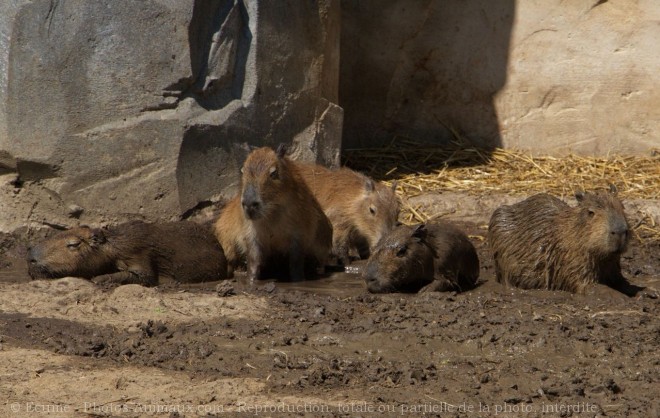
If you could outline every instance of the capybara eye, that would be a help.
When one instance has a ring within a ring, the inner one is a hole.
[[[592,210],[588,210],[588,215],[589,217],[593,217],[595,214],[596,213]]]
[[[70,241],[66,244],[69,249],[74,249],[79,247],[80,243],[80,241]]]
[[[271,179],[278,179],[278,172],[275,166],[270,169],[270,175]]]
[[[404,257],[407,251],[407,246],[404,245],[399,248],[396,255],[398,256],[396,257]]]

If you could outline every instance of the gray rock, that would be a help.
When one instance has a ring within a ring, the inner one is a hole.
[[[0,231],[14,230],[17,224],[61,216],[65,223],[70,205],[84,207],[80,221],[92,223],[133,218],[175,219],[236,192],[240,166],[251,146],[289,144],[297,157],[330,165],[338,165],[343,111],[338,105],[339,0],[259,2],[255,0],[146,0],[137,2],[125,0],[13,0],[0,3],[0,174],[17,174],[23,191],[15,194],[9,185],[0,185],[0,203],[13,211],[0,215]]]

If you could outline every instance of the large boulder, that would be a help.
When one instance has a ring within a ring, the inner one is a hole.
[[[291,153],[297,158],[333,165],[338,163],[343,112],[338,103],[339,0],[265,2],[254,0],[142,0],[14,0],[0,3],[0,157],[1,203],[0,230],[9,231],[27,223],[71,223],[67,216],[80,216],[82,222],[118,221],[137,216],[150,220],[174,219],[236,192],[240,164],[251,146],[290,144]]]

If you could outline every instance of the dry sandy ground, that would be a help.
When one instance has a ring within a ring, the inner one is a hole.
[[[368,295],[357,274],[339,273],[327,278],[296,284],[264,282],[249,286],[244,280],[189,286],[99,288],[83,279],[68,278],[49,281],[28,281],[22,257],[24,250],[20,243],[7,247],[2,256],[3,268],[0,274],[0,416],[16,417],[183,416],[387,416],[616,417],[660,416],[660,339],[659,300],[646,293],[630,298],[598,285],[585,296],[559,292],[510,290],[495,283],[490,256],[484,241],[485,229],[481,223],[461,223],[477,246],[482,263],[481,286],[465,294]],[[660,289],[660,242],[635,240],[623,260],[624,274],[639,286]]]

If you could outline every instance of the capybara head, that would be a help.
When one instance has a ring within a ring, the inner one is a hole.
[[[576,198],[578,202],[578,214],[575,224],[576,240],[584,242],[585,246],[596,258],[623,253],[627,248],[630,232],[630,228],[624,213],[623,205],[617,196],[616,188],[611,186],[609,192],[598,192],[594,194],[581,192],[576,193]]]
[[[28,272],[33,279],[46,278],[57,278],[71,276],[90,278],[99,274],[99,270],[103,268],[107,262],[107,258],[101,248],[106,241],[105,232],[101,229],[82,227],[78,227],[61,232],[29,249],[27,254]]]
[[[391,231],[393,230],[397,223],[398,216],[400,211],[400,202],[395,194],[396,182],[390,187],[380,183],[375,183],[372,179],[365,177],[365,187],[363,196],[356,201],[355,214],[355,221],[357,230],[363,235],[367,242],[370,252],[374,250],[379,241]]]
[[[277,208],[284,192],[289,188],[290,176],[284,156],[286,149],[281,145],[276,152],[267,147],[258,148],[249,154],[241,170],[242,176],[241,204],[246,218],[253,220],[265,218]]]
[[[369,292],[376,293],[385,293],[394,291],[415,292],[425,285],[431,283],[434,278],[434,250],[427,240],[427,232],[424,224],[413,227],[402,225],[396,227],[378,243],[367,263],[363,275]]]

